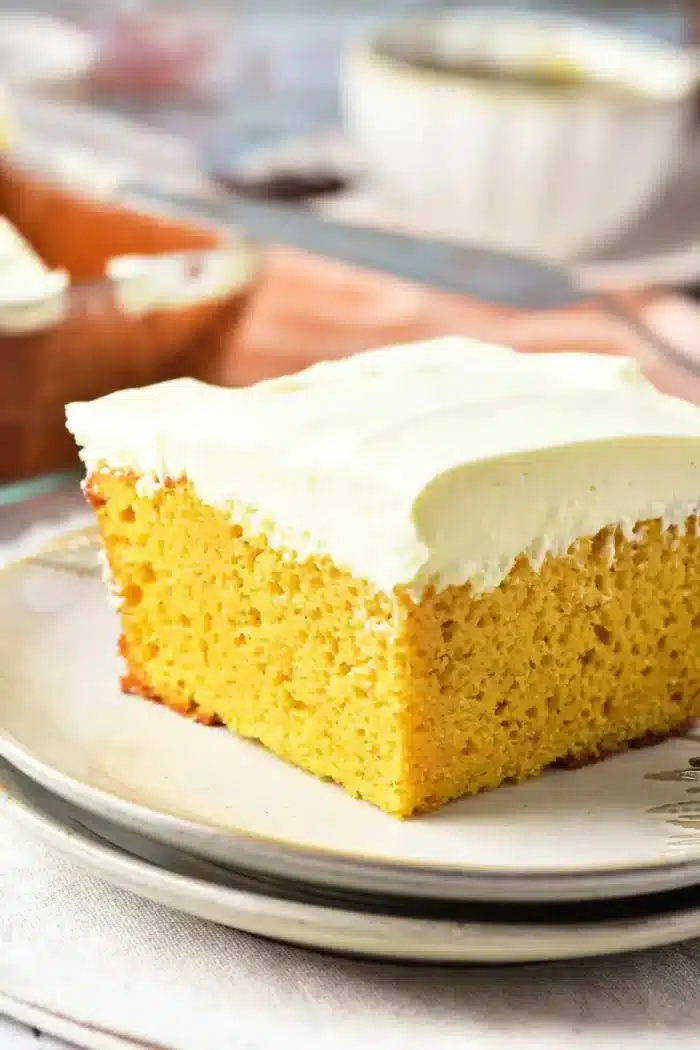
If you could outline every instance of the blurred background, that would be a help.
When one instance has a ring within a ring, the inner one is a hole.
[[[223,384],[245,383],[382,343],[458,332],[528,350],[577,349],[634,354],[659,385],[700,401],[700,314],[696,305],[700,271],[700,0],[198,0],[60,0],[23,3],[0,0],[0,270],[0,483],[71,465],[76,454],[63,432],[63,403],[188,372]],[[492,304],[424,289],[267,244],[251,246],[232,229],[215,228],[167,201],[183,193],[195,201],[252,198],[273,200],[335,221],[520,252],[570,269],[589,290],[606,292],[673,343],[676,359],[662,361],[630,327],[590,304],[564,312],[503,311]],[[158,269],[144,262],[176,251],[224,251],[196,282],[183,268]],[[123,257],[142,256],[138,271]]]
[[[498,10],[538,10],[583,16],[610,25],[640,30],[677,43],[692,39],[700,5],[691,0],[529,0],[504,0],[487,4],[465,0],[257,0],[135,0],[34,0],[24,3],[1,0],[0,11],[42,14],[86,31],[85,40],[64,38],[44,23],[42,46],[37,37],[41,23],[11,33],[9,25],[0,44],[0,60],[5,62],[7,76],[28,82],[51,77],[51,66],[63,66],[65,95],[91,64],[93,99],[126,112],[137,112],[160,127],[182,131],[231,160],[253,148],[334,123],[339,119],[338,78],[342,55],[349,43],[378,25],[416,13],[489,7]],[[39,58],[22,59],[22,43],[34,34],[33,51],[45,50],[45,70]],[[180,106],[170,107],[177,94]]]

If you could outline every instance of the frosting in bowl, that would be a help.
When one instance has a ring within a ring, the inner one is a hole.
[[[338,565],[388,591],[402,585],[417,597],[429,583],[441,587],[470,581],[475,592],[491,589],[503,580],[522,553],[537,567],[548,553],[563,555],[575,540],[616,524],[630,537],[637,522],[653,517],[680,528],[700,504],[700,409],[660,393],[643,378],[636,363],[627,358],[581,354],[527,355],[457,337],[369,352],[243,389],[223,389],[184,379],[67,406],[67,418],[88,470],[129,469],[140,475],[143,493],[169,478],[188,476],[201,500],[225,509],[253,534],[264,531],[271,543],[304,556],[327,553]]]
[[[30,331],[53,324],[64,316],[69,279],[67,271],[47,267],[28,242],[6,218],[0,216],[0,332],[21,332]]]

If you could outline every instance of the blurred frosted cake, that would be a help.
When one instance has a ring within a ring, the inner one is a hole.
[[[369,353],[246,389],[226,390],[184,379],[68,407],[68,424],[82,448],[88,472],[86,491],[98,519],[120,612],[127,688],[205,722],[220,722],[290,761],[399,817],[434,808],[450,799],[532,776],[556,761],[584,762],[675,730],[700,712],[700,538],[696,524],[700,491],[700,411],[656,392],[627,359],[569,354],[532,356],[454,339]]]

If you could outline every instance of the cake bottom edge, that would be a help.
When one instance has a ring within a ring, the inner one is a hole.
[[[387,813],[398,820],[409,819],[434,812],[451,802],[496,790],[510,783],[522,783],[536,778],[549,770],[575,772],[632,751],[655,747],[671,739],[680,737],[698,722],[696,717],[684,715],[678,722],[662,730],[649,730],[634,738],[583,753],[568,752],[542,766],[539,770],[519,780],[507,780],[496,786],[489,786],[478,791],[466,792],[462,791],[453,795],[416,808],[408,813]],[[175,697],[161,695],[148,684],[145,675],[131,668],[120,678],[122,692],[164,707],[181,717],[210,728],[223,728],[244,740],[248,739],[237,730],[229,727],[217,713],[203,711],[196,702]],[[313,777],[312,773],[276,754],[277,759],[307,775]],[[347,786],[338,780],[323,778],[347,793]],[[376,804],[355,794],[360,801],[366,801],[377,808]]]

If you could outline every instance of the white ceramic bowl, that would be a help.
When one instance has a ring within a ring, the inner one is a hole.
[[[648,205],[679,164],[690,129],[693,93],[698,83],[699,60],[695,53],[641,36],[575,20],[490,10],[437,15],[400,23],[352,47],[346,58],[342,88],[347,124],[377,191],[389,202],[420,214],[435,231],[515,250],[540,253],[557,258],[573,258],[608,237]],[[426,62],[437,60],[441,65],[480,62],[508,71],[528,71],[550,62],[572,64],[586,76],[626,88],[630,91],[548,91],[425,68]]]

